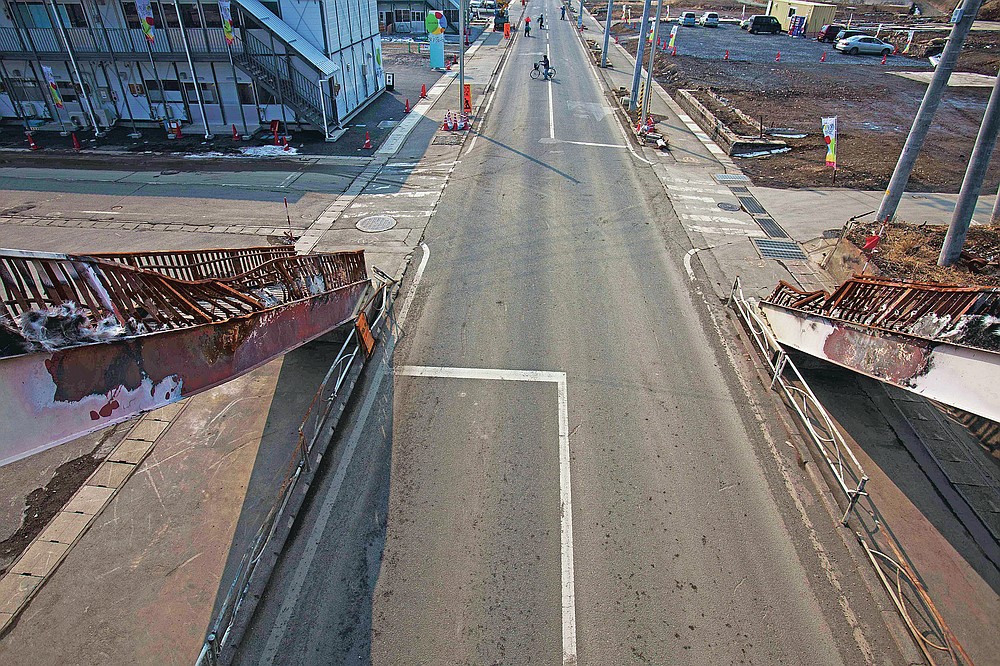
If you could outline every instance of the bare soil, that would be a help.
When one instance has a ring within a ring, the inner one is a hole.
[[[894,75],[878,67],[834,64],[815,65],[713,60],[680,55],[656,59],[655,77],[671,93],[681,88],[712,90],[747,115],[784,134],[806,134],[805,138],[786,138],[790,152],[739,161],[741,168],[759,185],[794,188],[834,186],[832,170],[825,165],[826,148],[821,131],[821,117],[838,116],[838,167],[836,187],[881,191],[886,187],[926,88],[925,84]],[[909,182],[908,191],[958,193],[990,93],[990,88],[948,87],[943,96],[931,130]],[[1000,67],[1000,32],[973,32],[959,60],[958,70],[995,75]],[[1000,183],[1000,156],[994,156],[983,187],[983,193],[994,193]],[[948,33],[918,33],[911,52],[921,55],[932,40]],[[611,32],[623,37],[637,34],[628,25],[614,24]],[[634,56],[636,40],[620,41]],[[727,120],[736,116],[711,104]],[[905,45],[906,33],[900,32],[895,39]],[[882,13],[900,19],[899,11]],[[927,63],[922,57],[913,64]]]

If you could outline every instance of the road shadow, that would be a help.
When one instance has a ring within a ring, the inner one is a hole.
[[[907,449],[891,425],[892,415],[886,415],[871,397],[871,392],[881,390],[878,382],[841,367],[798,353],[791,353],[790,356],[817,397],[843,431],[879,468],[962,557],[995,592],[1000,593],[1000,570],[990,561],[965,527],[943,499]],[[907,526],[883,524],[882,528],[892,532],[893,528],[905,532]],[[918,431],[921,424],[911,424]]]

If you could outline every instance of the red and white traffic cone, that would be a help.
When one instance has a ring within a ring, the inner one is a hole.
[[[366,130],[365,137],[365,141],[363,147],[363,149],[371,149],[372,145],[369,132],[367,131]]]
[[[235,124],[232,124],[232,139],[237,142],[240,138]]]
[[[178,122],[175,129],[175,138],[178,139],[182,139],[183,137],[181,126],[182,125]]]
[[[780,62],[780,60],[781,54],[779,50],[776,54],[775,61],[776,62]]]
[[[71,135],[74,151],[79,152],[81,151],[82,147],[74,132]]]
[[[425,99],[427,98],[427,94],[426,85],[422,84],[420,95],[420,99]]]
[[[824,62],[826,61],[827,53],[825,50],[822,54],[820,59],[819,62]]]
[[[729,60],[730,56],[730,53],[728,49],[725,52],[724,56],[724,60]]]
[[[34,140],[31,134],[27,133],[27,139],[30,151],[36,151],[40,149],[38,145]]]
[[[273,144],[274,146],[278,146],[280,145],[279,134],[277,128],[274,132],[274,140]]]
[[[290,151],[290,147],[287,136],[283,138],[283,150],[287,152]]]
[[[407,97],[405,102],[404,113],[407,114],[411,112],[410,104]]]
[[[882,58],[881,63],[883,65],[885,65],[887,61],[888,54],[884,54]]]
[[[672,47],[671,55],[674,56],[678,55],[677,54],[677,49],[675,45],[674,47]]]

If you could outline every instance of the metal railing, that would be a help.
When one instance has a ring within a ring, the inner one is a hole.
[[[232,638],[231,630],[245,602],[261,557],[271,540],[301,477],[313,470],[310,457],[319,438],[324,433],[331,413],[357,360],[365,355],[356,327],[349,333],[316,392],[298,428],[298,442],[289,461],[288,472],[278,490],[275,500],[242,558],[240,563],[196,661],[196,666],[213,666],[218,663],[221,650]],[[371,331],[377,331],[383,319],[391,318],[392,298],[391,289],[394,283],[390,281],[380,281],[368,304],[361,308],[362,313],[373,308],[378,312],[371,325]],[[389,337],[398,334],[388,320],[385,329]]]
[[[265,74],[269,76],[270,80],[262,77],[264,85],[275,88],[275,93],[279,87],[284,101],[298,110],[312,116],[311,120],[321,124],[324,104],[320,101],[321,90],[318,82],[319,74],[314,72],[315,80],[307,76],[289,62],[288,56],[277,53],[268,45],[249,32],[244,32],[242,37],[241,56],[236,59],[242,65],[256,65]],[[327,109],[330,103],[326,99]]]
[[[841,521],[845,526],[860,497],[867,496],[865,489],[869,479],[858,460],[834,424],[832,419],[784,350],[768,331],[767,325],[743,294],[740,279],[736,278],[731,291],[730,302],[736,309],[747,328],[753,341],[768,365],[771,376],[771,389],[779,389],[796,412],[806,431],[834,476],[838,487],[847,499],[847,507]],[[790,375],[791,381],[786,380],[786,375]]]
[[[146,54],[149,49],[155,54],[183,54],[184,50],[182,33],[179,28],[156,28],[155,41],[149,45],[142,30],[137,28],[110,28],[102,29],[96,28],[65,28],[66,36],[76,54],[98,54],[112,52],[119,54]],[[63,41],[54,28],[30,28],[21,30],[13,27],[2,27],[0,31],[0,52],[21,53],[25,48],[45,54],[61,54],[65,52]],[[186,31],[192,53],[227,55],[228,49],[223,30],[219,28],[191,28]],[[241,46],[238,40],[230,47],[234,53],[240,53]]]

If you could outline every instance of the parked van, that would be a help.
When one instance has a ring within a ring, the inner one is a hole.
[[[697,15],[693,12],[686,12],[681,15],[679,20],[679,24],[684,27],[695,27],[697,24]]]
[[[828,24],[822,26],[817,36],[817,41],[827,43],[835,43],[837,40],[837,36],[841,30],[845,30],[847,26],[840,24]]]
[[[781,30],[781,26],[777,18],[769,15],[753,15],[747,19],[745,29],[751,34],[765,33],[780,34]]]

